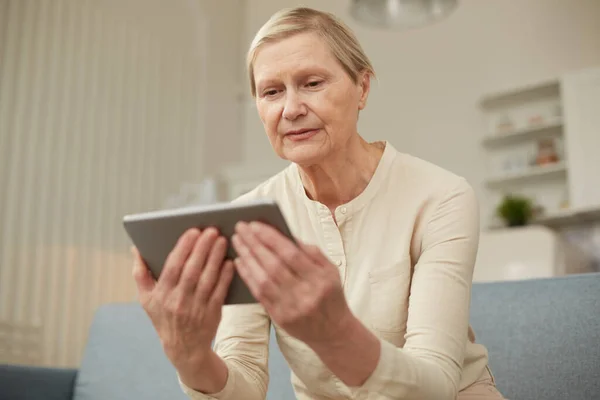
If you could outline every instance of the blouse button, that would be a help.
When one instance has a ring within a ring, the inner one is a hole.
[[[347,210],[347,209],[346,207],[342,207],[340,211],[341,211],[342,214],[346,214]]]

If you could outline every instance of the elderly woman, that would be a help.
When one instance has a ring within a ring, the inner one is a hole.
[[[184,234],[170,255],[158,283],[153,281],[138,253],[134,270],[141,300],[161,338],[165,352],[177,370],[183,389],[191,399],[264,400],[268,384],[267,361],[270,323],[274,323],[280,348],[291,368],[293,386],[298,399],[502,399],[488,367],[486,349],[475,341],[469,322],[470,289],[478,242],[478,205],[472,189],[464,179],[427,162],[397,151],[389,142],[367,143],[356,130],[359,113],[366,105],[374,69],[352,32],[333,15],[306,8],[279,11],[260,29],[249,50],[248,63],[252,94],[272,147],[278,156],[291,162],[290,166],[236,201],[270,198],[279,202],[298,244],[294,244],[274,229],[256,222],[239,223],[232,241],[239,257],[233,262],[224,260],[226,241],[215,229],[191,230]],[[258,300],[257,304],[221,307],[235,269]]]

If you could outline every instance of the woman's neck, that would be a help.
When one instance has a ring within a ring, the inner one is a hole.
[[[357,135],[344,148],[329,156],[325,162],[309,166],[299,166],[301,179],[308,197],[325,205],[333,211],[338,206],[348,202],[362,193],[369,183],[376,170],[384,150],[384,145],[380,143],[368,143],[361,137]]]

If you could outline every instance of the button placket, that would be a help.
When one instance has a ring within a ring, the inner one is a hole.
[[[345,268],[346,258],[344,247],[344,243],[341,230],[342,225],[345,225],[346,214],[350,211],[346,206],[339,207],[332,213],[327,206],[319,203],[316,207],[316,211],[318,215],[322,231],[323,245],[324,250],[333,264],[337,266],[342,280],[342,285],[345,282],[346,272]]]
[[[347,206],[343,205],[345,206],[339,206],[339,207],[335,209],[335,217],[337,222],[337,226],[341,229],[343,225],[345,225],[347,220],[349,219],[349,215],[351,214],[351,209]]]

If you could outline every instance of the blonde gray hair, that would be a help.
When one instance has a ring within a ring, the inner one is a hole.
[[[321,37],[330,48],[333,54],[350,77],[354,83],[358,83],[359,75],[365,72],[375,77],[374,68],[351,29],[333,14],[304,7],[296,7],[282,10],[276,13],[260,28],[250,46],[247,56],[247,66],[249,75],[252,97],[256,96],[256,90],[253,66],[258,50],[262,45],[278,41],[300,33],[312,32]]]

